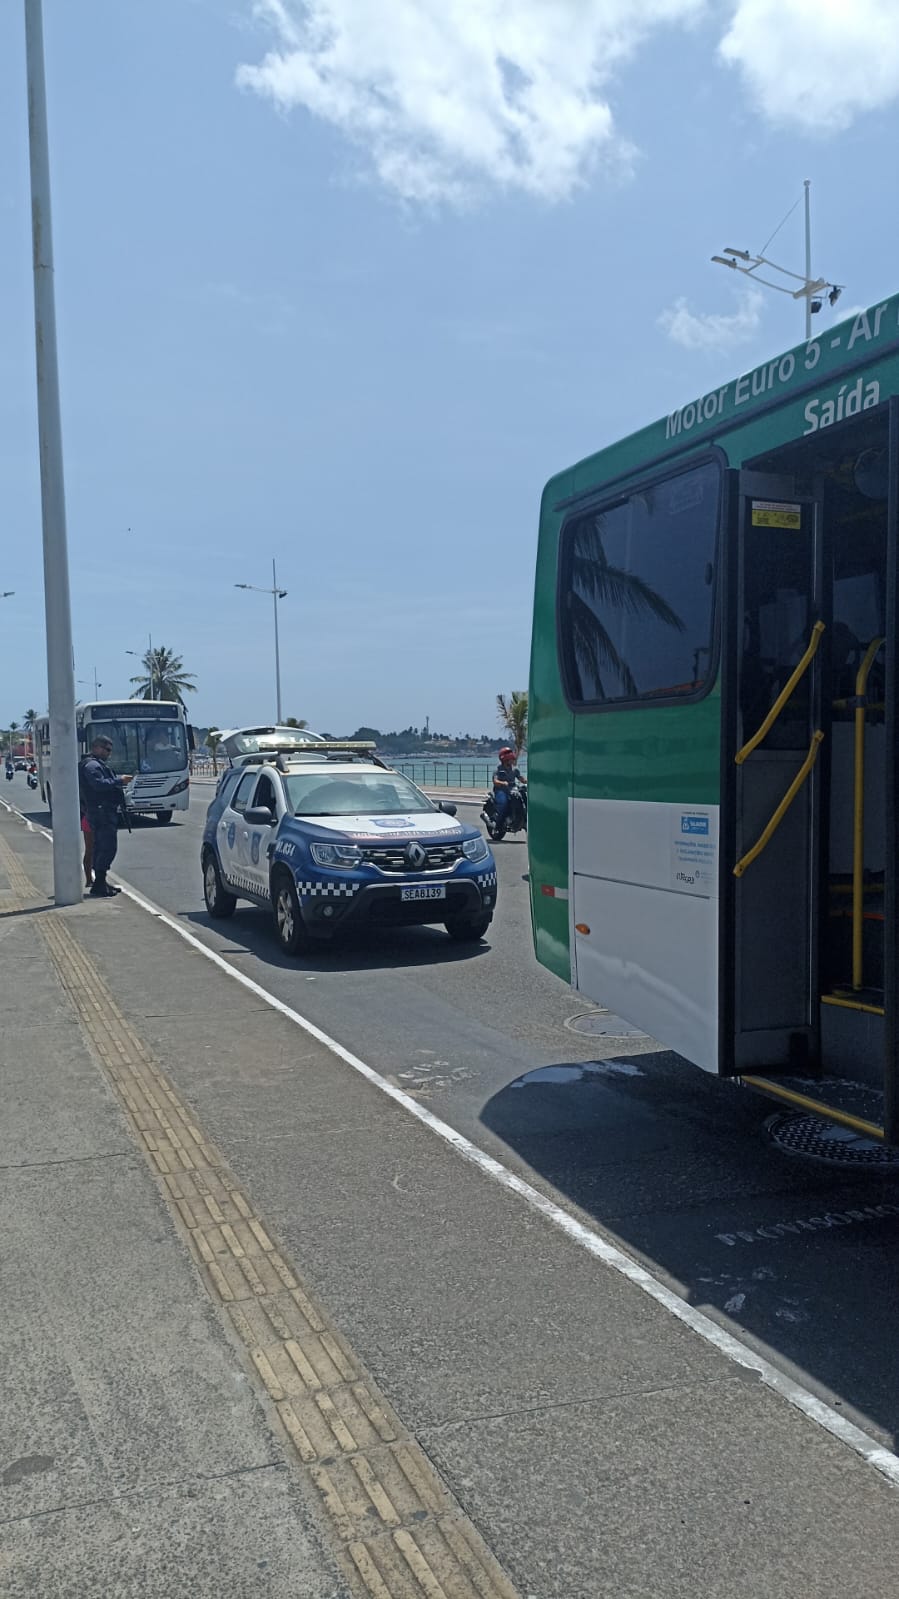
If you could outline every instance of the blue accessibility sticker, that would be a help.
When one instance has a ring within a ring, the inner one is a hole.
[[[681,830],[682,834],[701,835],[709,835],[709,816],[697,815],[681,815]]]

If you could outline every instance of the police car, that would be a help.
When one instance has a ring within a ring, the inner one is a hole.
[[[230,917],[239,898],[272,909],[281,947],[292,955],[349,927],[376,928],[440,923],[454,940],[476,942],[485,936],[494,912],[497,890],[496,867],[490,848],[478,830],[456,819],[454,804],[434,804],[419,788],[375,757],[369,744],[324,742],[252,753],[226,771],[206,818],[201,857],[206,907],[213,918]]]

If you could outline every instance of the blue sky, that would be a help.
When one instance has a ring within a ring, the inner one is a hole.
[[[897,224],[888,201],[891,158],[899,143],[899,34],[890,0],[455,0],[44,0],[76,677],[120,696],[147,635],[181,653],[200,684],[189,705],[195,721],[234,725],[274,714],[270,603],[233,585],[268,582],[273,554],[280,568],[284,710],[334,732],[424,722],[451,732],[493,730],[495,693],[526,685],[537,505],[543,481],[561,467],[796,342],[802,313],[787,297],[750,291],[708,260],[723,244],[759,249],[812,178],[815,272],[847,286],[837,314],[897,291]],[[32,314],[22,6],[0,7],[0,587],[17,593],[0,604],[0,725],[46,699]],[[801,207],[770,245],[773,258],[802,269]]]

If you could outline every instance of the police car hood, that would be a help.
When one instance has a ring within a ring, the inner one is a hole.
[[[295,821],[339,834],[355,842],[371,842],[399,839],[404,840],[431,835],[459,835],[471,831],[447,813],[435,812],[419,812],[371,816],[364,813],[336,816],[297,816]]]

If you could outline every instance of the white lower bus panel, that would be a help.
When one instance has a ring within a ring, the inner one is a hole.
[[[576,989],[706,1070],[718,1071],[718,807],[575,799],[570,802],[569,835],[572,982]]]

